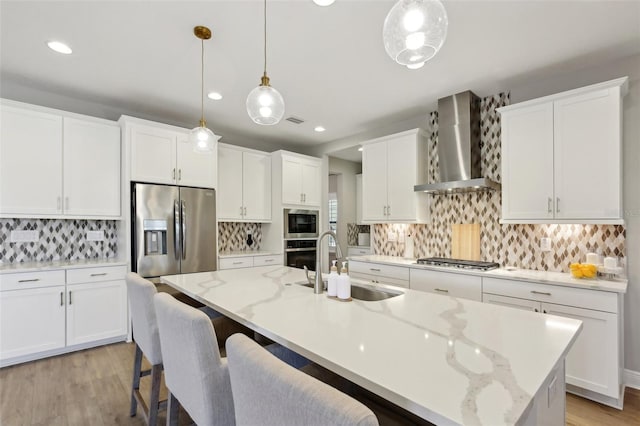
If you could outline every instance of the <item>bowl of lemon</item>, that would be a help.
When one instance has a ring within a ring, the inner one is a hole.
[[[595,278],[597,274],[597,269],[596,265],[588,263],[572,263],[570,266],[571,273],[574,278]]]

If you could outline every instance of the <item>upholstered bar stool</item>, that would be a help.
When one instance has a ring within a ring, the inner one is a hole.
[[[268,425],[296,426],[301,425],[350,425],[375,426],[379,424],[375,414],[363,404],[343,393],[301,372],[279,360],[255,342],[240,334],[235,334],[228,339],[226,344],[229,370],[235,413],[236,425],[241,426]]]
[[[196,424],[204,426],[227,426],[235,424],[235,416],[226,359],[221,357],[214,328],[209,318],[202,312],[178,301],[168,294],[158,293],[154,299],[165,372],[165,381],[169,392],[167,410],[167,425],[177,425],[180,404]]]
[[[136,347],[133,370],[133,377],[131,395],[130,416],[135,416],[137,411],[137,404],[141,405],[144,418],[147,425],[155,426],[157,422],[158,411],[166,405],[166,401],[159,401],[161,378],[163,369],[159,335],[153,298],[157,292],[154,284],[135,273],[128,273],[125,278],[127,285],[133,331]],[[151,374],[151,387],[148,407],[140,392],[140,378]],[[142,360],[143,354],[151,365],[151,370],[142,370]]]

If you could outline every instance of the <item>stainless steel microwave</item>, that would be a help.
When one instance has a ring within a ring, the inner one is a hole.
[[[319,214],[319,210],[284,209],[284,238],[318,238]]]

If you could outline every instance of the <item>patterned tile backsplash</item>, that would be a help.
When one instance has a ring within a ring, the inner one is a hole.
[[[501,192],[478,192],[470,193],[432,196],[430,208],[431,222],[423,225],[379,224],[373,226],[372,245],[375,254],[403,256],[405,243],[389,242],[386,237],[390,231],[414,235],[414,257],[451,257],[451,225],[457,223],[480,223],[481,259],[520,268],[555,271],[569,271],[569,263],[584,261],[587,252],[595,252],[605,256],[625,257],[625,228],[621,225],[500,224],[501,208]],[[509,93],[503,93],[482,99],[481,108],[481,150],[483,175],[501,183],[500,166],[501,159],[500,128],[500,117],[495,108],[509,104]],[[439,182],[437,146],[438,138],[438,120],[437,111],[429,114],[428,143],[429,182]],[[551,239],[551,252],[542,252],[539,247],[543,236]]]
[[[347,224],[348,238],[348,246],[358,246],[358,233],[370,233],[370,225],[361,225],[350,223]]]
[[[0,219],[0,263],[15,263],[39,261],[75,260],[109,258],[117,257],[118,242],[117,235],[119,221],[101,220],[74,220],[52,219],[11,219]],[[12,230],[29,230],[38,232],[38,242],[11,242],[11,234]],[[104,241],[88,241],[86,237],[87,231],[104,231]]]
[[[255,251],[260,249],[262,238],[262,231],[260,223],[221,222],[218,222],[218,236],[219,252],[250,250]],[[247,233],[251,231],[253,243],[249,246],[247,243]]]

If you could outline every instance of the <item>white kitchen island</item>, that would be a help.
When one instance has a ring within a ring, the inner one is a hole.
[[[162,281],[209,306],[420,417],[437,424],[494,425],[504,424],[547,425],[564,425],[565,403],[564,359],[582,327],[581,321],[524,311],[400,288],[404,294],[381,301],[369,302],[363,301],[341,302],[313,293],[313,289],[295,284],[306,279],[303,270],[281,266],[252,268],[167,276],[162,277]]]

